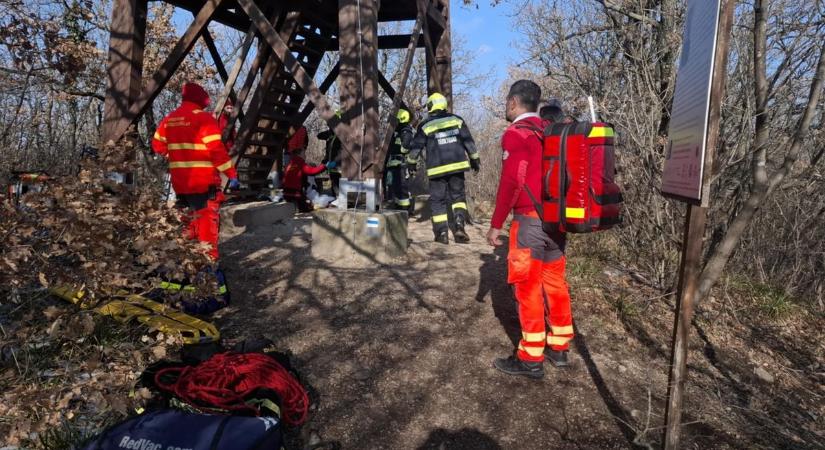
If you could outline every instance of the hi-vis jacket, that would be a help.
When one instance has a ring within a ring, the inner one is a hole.
[[[402,166],[406,164],[409,153],[409,148],[414,135],[414,129],[408,124],[399,124],[395,130],[388,151],[388,156],[386,164],[387,168]]]
[[[185,100],[178,109],[173,111],[160,122],[152,141],[152,147],[155,152],[168,158],[172,186],[177,194],[196,194],[208,192],[212,186],[219,187],[221,182],[219,172],[223,173],[229,178],[237,178],[236,171],[221,139],[221,134],[217,122],[211,114],[202,110],[199,105]]]
[[[442,111],[436,111],[427,119],[420,124],[417,132],[410,146],[410,159],[416,160],[421,151],[426,147],[427,176],[431,178],[435,178],[454,173],[464,172],[471,168],[468,158],[478,159],[479,155],[470,132],[463,119],[456,115]]]

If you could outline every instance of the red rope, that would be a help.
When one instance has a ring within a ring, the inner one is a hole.
[[[306,420],[309,404],[308,395],[302,385],[285,369],[272,358],[260,353],[247,353],[243,354],[224,353],[215,355],[196,366],[172,367],[159,370],[155,375],[155,383],[160,388],[195,406],[209,407],[259,416],[261,411],[256,407],[246,404],[243,399],[258,389],[271,389],[277,393],[281,401],[281,418],[287,425],[300,425]],[[161,378],[166,375],[177,376],[173,383],[164,383]]]

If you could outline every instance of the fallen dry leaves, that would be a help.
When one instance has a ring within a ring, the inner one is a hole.
[[[118,291],[145,292],[157,285],[158,274],[181,279],[192,275],[209,263],[203,247],[183,237],[178,211],[163,202],[160,190],[152,186],[130,188],[107,181],[106,174],[112,172],[133,172],[133,149],[121,144],[104,149],[99,160],[83,160],[78,176],[50,179],[44,192],[27,194],[18,208],[7,203],[0,206],[0,373],[0,444],[38,447],[44,433],[68,421],[86,430],[95,430],[133,410],[148,398],[148,391],[133,392],[135,382],[146,365],[165,357],[180,343],[161,333],[145,336],[146,330],[129,327],[46,296],[46,287],[67,284],[85,288],[92,301]]]

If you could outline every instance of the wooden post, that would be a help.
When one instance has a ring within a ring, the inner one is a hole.
[[[115,0],[113,6],[107,75],[107,87],[104,105],[104,114],[101,139],[103,143],[116,140],[120,137],[115,130],[127,128],[132,121],[127,117],[129,109],[139,96],[142,78],[147,16],[147,0]]]
[[[681,430],[681,417],[685,382],[687,377],[687,356],[689,331],[697,298],[699,276],[701,272],[703,240],[707,216],[707,207],[688,205],[687,214],[683,238],[683,250],[677,299],[668,388],[668,397],[665,418],[664,449],[673,450],[680,448]],[[714,66],[714,71],[712,75],[706,154],[704,164],[706,177],[710,179],[714,156],[718,141],[721,118],[721,105],[725,93],[728,53],[735,4],[735,0],[722,0],[722,9],[719,18],[719,34],[717,39]],[[707,195],[708,189],[704,189],[703,195]]]
[[[377,165],[384,161],[384,157],[391,142],[395,127],[397,126],[397,120],[396,115],[400,106],[403,102],[403,97],[417,46],[418,38],[421,33],[424,20],[424,13],[420,11],[412,33],[410,37],[407,54],[401,70],[401,78],[398,91],[393,96],[393,102],[388,119],[388,123],[380,146],[373,162]]]
[[[451,108],[454,108],[452,86],[452,57],[451,34],[449,16],[449,2],[444,3],[442,14],[443,14],[446,24],[436,42],[435,57],[435,64],[428,69],[428,73],[430,77],[438,77],[441,88],[441,93],[446,97]]]
[[[378,144],[379,113],[378,108],[377,55],[377,24],[378,2],[374,0],[339,0],[339,50],[341,66],[338,85],[344,120],[349,121],[349,133],[338,134],[342,141],[342,146],[349,151],[351,157],[342,159],[342,177],[351,180],[364,180],[363,172],[372,164],[371,178],[378,180],[380,176],[380,168],[373,164],[375,154]]]

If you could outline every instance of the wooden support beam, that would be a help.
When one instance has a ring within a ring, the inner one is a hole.
[[[423,34],[425,45],[426,55],[428,90],[428,95],[437,92],[443,93],[441,82],[441,77],[436,75],[438,69],[436,63],[435,47],[427,20],[423,20]],[[420,14],[426,14],[429,2],[429,0],[417,0],[417,4]]]
[[[123,133],[118,134],[118,130],[127,128],[132,123],[128,116],[129,109],[138,98],[142,80],[146,25],[147,21],[147,0],[115,0],[113,6],[107,73],[107,88],[105,97],[101,139],[103,143],[117,140]]]
[[[441,31],[445,30],[449,31],[449,22],[445,15],[435,7],[432,1],[428,1],[427,7],[427,11],[428,19],[432,21],[438,27],[440,32]],[[445,3],[443,6],[445,12],[449,10],[449,3]]]
[[[410,35],[383,35],[378,37],[378,49],[382,50],[395,49],[406,49],[410,39]],[[338,51],[340,47],[338,39],[331,39],[329,44],[327,47],[327,51]],[[424,39],[420,37],[416,47],[424,47]]]
[[[116,127],[112,127],[109,139],[116,140],[126,132],[129,126],[141,116],[160,92],[180,65],[208,24],[218,7],[222,4],[224,0],[206,0],[203,6],[193,22],[189,26],[184,34],[178,41],[168,57],[142,90],[140,95],[134,103],[130,106],[123,119],[118,122]]]
[[[224,88],[215,106],[214,113],[216,118],[220,115],[227,99],[230,97],[239,110],[243,106],[238,104],[237,97],[234,92],[234,86],[238,78],[248,54],[255,36],[255,27],[250,27],[241,46],[240,53],[236,58],[231,71],[225,80]],[[239,114],[237,117],[241,117]]]
[[[305,92],[318,111],[321,118],[332,124],[335,114],[324,94],[322,94],[311,78],[291,53],[287,45],[265,17],[253,0],[238,0],[238,2],[253,22],[264,39],[270,46],[274,54],[283,64],[297,83]],[[340,122],[335,126],[344,126]]]
[[[339,0],[339,51],[341,66],[338,87],[344,119],[349,122],[350,130],[346,133],[336,133],[342,142],[342,147],[348,150],[349,157],[342,160],[342,177],[351,180],[363,180],[365,171],[371,168],[371,175],[365,178],[380,179],[380,168],[373,164],[378,144],[379,115],[377,71],[378,0]]]
[[[388,123],[385,129],[381,145],[375,155],[374,164],[377,166],[384,163],[386,153],[391,142],[394,130],[398,123],[396,115],[400,106],[403,102],[403,98],[416,49],[416,45],[418,38],[422,31],[424,19],[423,13],[419,13],[411,35],[404,63],[401,70],[401,78],[398,91],[393,96],[393,103],[388,118]],[[381,167],[382,172],[385,169]]]
[[[322,94],[326,94],[329,89],[337,79],[340,72],[340,59],[333,67],[322,82],[319,88]],[[304,123],[314,109],[314,104],[310,101],[303,110],[298,114],[297,123]]]
[[[235,122],[240,116],[241,110],[245,104],[252,87],[263,67],[265,67],[269,60],[271,52],[265,42],[260,42],[256,54],[243,85],[238,95],[238,100],[226,128],[234,127]],[[224,130],[225,134],[224,139],[228,138],[228,133]]]

